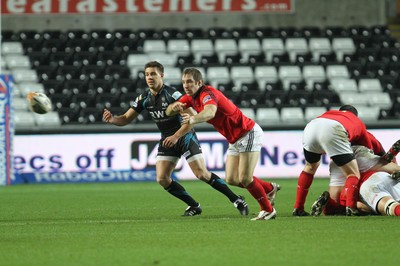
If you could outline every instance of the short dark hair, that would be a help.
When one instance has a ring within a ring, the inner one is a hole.
[[[157,68],[158,71],[163,74],[164,72],[164,66],[160,63],[157,61],[151,61],[147,63],[146,62],[144,69],[146,70],[148,68],[153,67]]]
[[[356,108],[354,106],[350,105],[345,105],[341,106],[339,110],[342,111],[348,111],[356,115],[357,116],[358,116],[358,112]]]

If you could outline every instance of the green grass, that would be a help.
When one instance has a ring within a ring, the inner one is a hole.
[[[194,217],[180,217],[186,206],[168,194],[157,183],[122,183],[43,185],[22,185],[0,188],[0,265],[209,265],[398,265],[397,244],[400,238],[399,220],[393,217],[372,216],[368,217],[291,217],[297,180],[276,180],[283,187],[277,197],[276,208],[279,216],[274,220],[252,222],[249,217],[242,217],[226,198],[200,181],[182,182],[186,189],[203,205],[203,215]],[[312,185],[306,205],[308,208],[329,183],[326,179],[316,179]],[[234,191],[246,197],[252,214],[258,213],[258,205],[246,190],[233,187]]]

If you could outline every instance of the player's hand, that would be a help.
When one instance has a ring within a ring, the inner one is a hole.
[[[181,113],[182,120],[181,122],[182,126],[184,124],[190,124],[190,121],[191,115],[190,115],[187,113]]]
[[[170,148],[174,146],[177,142],[179,138],[178,138],[173,135],[172,136],[166,137],[163,142],[162,145],[167,148]]]
[[[112,120],[113,116],[111,112],[107,109],[104,109],[103,114],[103,121],[106,123],[112,123]]]
[[[173,104],[172,109],[175,112],[181,112],[186,109],[186,103],[177,102]]]

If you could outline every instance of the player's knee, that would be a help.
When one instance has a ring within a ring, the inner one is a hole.
[[[310,163],[306,161],[305,167],[304,167],[303,171],[310,174],[314,175],[320,164],[320,161],[314,163]]]
[[[167,188],[170,184],[172,180],[169,178],[161,177],[157,176],[157,183],[163,187],[163,188]]]

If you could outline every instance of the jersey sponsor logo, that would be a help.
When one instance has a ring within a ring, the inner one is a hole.
[[[181,96],[182,98],[182,93],[181,93],[178,91],[177,91],[173,93],[172,96],[173,99],[178,100]]]
[[[204,104],[211,100],[212,99],[210,95],[206,95],[203,99],[203,104]]]
[[[152,118],[157,119],[164,118],[164,111],[149,111],[149,112],[152,117]]]

